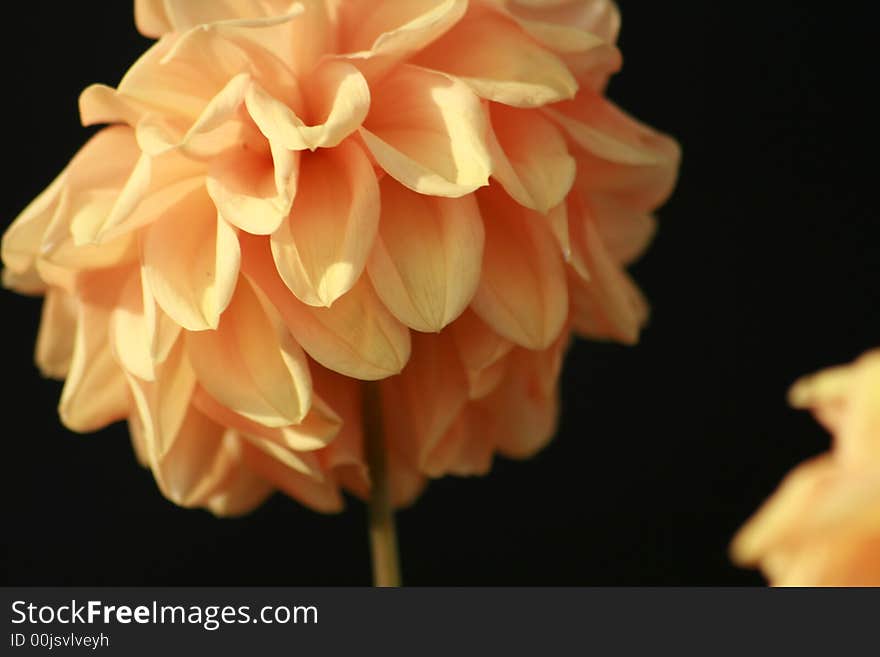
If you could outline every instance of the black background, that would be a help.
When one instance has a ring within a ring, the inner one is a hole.
[[[785,390],[798,375],[847,360],[880,343],[877,194],[876,24],[866,16],[870,3],[727,3],[622,1],[624,66],[608,90],[612,98],[644,120],[680,138],[685,153],[677,194],[661,212],[660,236],[635,273],[655,307],[651,325],[636,349],[579,342],[570,353],[564,376],[564,413],[559,435],[549,448],[529,463],[499,462],[488,478],[439,480],[399,521],[405,580],[412,585],[443,584],[760,584],[759,575],[732,567],[725,552],[732,534],[796,463],[827,448],[828,439],[807,415],[786,408]],[[4,376],[2,440],[2,554],[5,584],[162,585],[207,584],[291,585],[369,583],[364,512],[355,500],[341,516],[318,516],[279,496],[244,520],[217,520],[205,512],[180,510],[160,496],[149,472],[137,466],[123,425],[84,437],[63,430],[54,411],[61,384],[41,379],[31,361],[41,302],[2,291]],[[115,84],[148,42],[135,33],[129,2],[92,1],[4,7],[2,124],[4,143],[0,218],[4,226],[57,174],[90,133],[78,124],[76,101],[79,91],[93,81]]]

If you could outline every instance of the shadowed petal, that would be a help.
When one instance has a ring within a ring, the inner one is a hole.
[[[531,349],[544,349],[554,342],[562,329],[568,312],[564,266],[558,245],[550,230],[544,217],[522,208],[510,200],[500,189],[494,187],[477,194],[486,230],[486,242],[481,283],[472,305],[478,316],[502,336],[521,346]]]
[[[490,140],[493,162],[493,176],[517,202],[524,206],[545,214],[563,201],[574,183],[576,172],[576,161],[569,155],[565,140],[555,126],[536,112],[515,109],[492,103],[491,110],[492,134]]]
[[[200,383],[212,396],[229,409],[255,422],[270,427],[280,427],[301,422],[311,406],[311,382],[305,356],[283,324],[272,306],[247,279],[242,279],[216,330],[187,334],[187,345],[191,361]]]
[[[315,306],[330,306],[351,289],[361,275],[374,240],[379,221],[379,192],[373,168],[360,146],[350,141],[335,149],[311,154],[303,159],[299,187],[290,215],[271,237],[272,254],[279,273],[290,290],[304,303]]]
[[[249,237],[242,240],[244,256],[243,264],[245,273],[252,278],[269,298],[301,345],[310,356],[329,369],[351,377],[366,380],[380,379],[400,372],[410,356],[410,332],[386,309],[365,277],[361,277],[356,285],[329,308],[311,307],[299,301],[281,281],[272,262],[267,240]]]
[[[369,274],[377,293],[384,303],[401,322],[418,331],[437,332],[461,314],[470,302],[479,284],[484,238],[484,231],[477,204],[473,198],[447,199],[429,197],[413,193],[387,176],[382,182],[382,213],[379,236],[370,259]]]
[[[107,340],[107,311],[84,307],[79,310],[72,358],[60,401],[59,410],[62,421],[71,430],[84,433],[95,431],[126,416],[129,408],[128,396],[122,371],[113,359]]]

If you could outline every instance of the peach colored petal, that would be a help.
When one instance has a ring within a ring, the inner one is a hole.
[[[595,47],[596,42],[612,44],[616,41],[620,26],[620,13],[612,0],[584,0],[540,2],[525,0],[501,0],[501,4],[507,15],[515,19],[520,26],[541,44],[558,52],[580,52]]]
[[[244,460],[250,469],[258,473],[287,494],[316,510],[327,513],[337,512],[343,509],[344,503],[337,486],[331,481],[321,481],[292,469],[267,452],[261,449],[251,442],[245,445]]]
[[[583,269],[589,273],[589,281],[575,276],[569,276],[569,283],[572,314],[575,330],[592,338],[617,340],[625,344],[637,344],[641,328],[647,320],[649,311],[646,301],[626,273],[622,270],[606,247],[592,218],[581,211],[574,210],[570,215],[569,225],[573,251],[573,259],[581,263]]]
[[[72,234],[72,222],[90,224],[111,211],[116,194],[112,189],[75,194],[68,190],[64,191],[57,211],[44,235],[41,250],[41,259],[54,265],[72,270],[84,268],[110,268],[136,261],[138,256],[137,241],[133,235],[124,235],[100,245],[88,244],[77,245]]]
[[[453,423],[467,401],[467,379],[463,368],[456,358],[456,347],[450,336],[445,332],[438,335],[413,334],[413,349],[409,364],[400,375],[386,379],[381,384],[384,429],[389,443],[394,445],[404,458],[421,470],[429,454]]]
[[[110,340],[115,358],[126,371],[146,381],[155,381],[155,366],[166,359],[179,335],[181,328],[158,308],[140,268],[133,268],[129,274],[110,317]]]
[[[492,126],[490,145],[493,162],[493,176],[517,202],[524,206],[545,214],[564,201],[574,182],[576,173],[576,162],[569,154],[563,137],[552,123],[533,111],[510,108],[493,103],[490,114]]]
[[[411,192],[387,176],[382,182],[382,214],[378,239],[369,261],[369,275],[381,300],[401,322],[416,330],[428,332],[438,332],[462,313],[473,297],[479,284],[484,240],[484,232],[478,206],[473,198],[447,199],[428,197]]]
[[[671,140],[636,121],[592,90],[584,90],[576,99],[556,104],[543,110],[550,117],[566,132],[577,145],[599,158],[619,164],[634,166],[674,166],[679,151]]]
[[[530,349],[544,349],[555,341],[564,325],[568,311],[564,266],[558,246],[543,217],[520,207],[508,199],[504,193],[493,187],[477,194],[486,230],[486,237],[481,284],[474,298],[472,306],[476,313],[499,334],[517,344]]]
[[[2,260],[6,269],[4,275],[11,273],[22,276],[35,271],[36,263],[46,231],[56,212],[67,180],[66,170],[54,182],[26,207],[3,234],[2,243]]]
[[[503,377],[506,367],[504,358],[514,346],[512,342],[500,336],[479,318],[472,310],[468,310],[450,327],[451,333],[461,362],[468,378],[470,399],[477,399],[486,395],[494,389]]]
[[[242,440],[236,433],[213,422],[191,406],[182,406],[183,414],[170,429],[174,432],[167,438],[164,450],[160,451],[153,434],[147,435],[148,430],[137,414],[129,418],[129,426],[134,447],[142,464],[151,468],[162,493],[176,504],[187,507],[205,506],[218,515],[235,515],[247,512],[264,501],[271,492],[271,487],[243,464]]]
[[[363,276],[354,287],[329,308],[317,308],[302,303],[291,293],[278,276],[272,263],[267,241],[254,238],[244,238],[242,244],[244,253],[243,268],[277,308],[286,324],[306,352],[319,363],[333,371],[362,380],[376,380],[398,373],[403,369],[410,355],[410,332],[392,316],[379,299],[369,282]]]
[[[365,143],[379,164],[387,173],[412,190],[422,194],[437,196],[459,197],[487,184],[491,169],[491,161],[486,140],[487,120],[482,106],[477,98],[463,83],[439,73],[404,64],[373,90],[372,110],[360,132]]]
[[[276,99],[256,84],[252,86],[246,97],[248,112],[269,141],[290,150],[297,150],[335,147],[360,126],[367,114],[370,104],[370,90],[366,80],[357,68],[345,62],[331,60],[322,64],[304,83],[304,92],[309,96],[312,123],[310,125],[285,103]]]
[[[568,344],[567,334],[549,348],[547,354],[539,354],[518,350],[511,354],[508,374],[504,382],[492,395],[478,402],[485,409],[487,414],[498,422],[493,433],[498,451],[511,458],[529,458],[546,445],[556,431],[559,413],[556,387],[561,353]],[[541,370],[549,364],[550,371]]]
[[[144,276],[159,306],[182,327],[194,331],[216,328],[222,313],[230,301],[238,278],[240,258],[238,242],[234,229],[218,216],[216,210],[204,190],[197,190],[189,194],[146,229],[143,242],[142,263]],[[180,221],[186,221],[186,230],[181,230]]]
[[[96,304],[81,302],[78,309],[72,358],[59,405],[61,420],[69,429],[79,432],[95,431],[127,415],[129,408],[129,400],[123,374],[113,358],[108,344],[107,329],[109,318],[109,310]]]
[[[151,222],[157,214],[178,200],[183,195],[202,183],[203,165],[176,152],[172,152],[158,157],[140,155],[121,188],[112,192],[108,200],[111,205],[109,211],[79,214],[71,220],[70,230],[76,245],[110,242]]]
[[[240,229],[253,234],[268,235],[275,231],[289,214],[299,181],[299,154],[287,150],[273,148],[271,160],[264,153],[243,149],[230,152],[212,161],[206,181],[206,188],[223,219]]]
[[[236,479],[241,466],[242,455],[238,439],[231,431],[213,422],[190,406],[168,449],[164,454],[153,454],[151,466],[160,489],[167,498],[182,507],[195,507],[202,506],[225,489],[230,481]],[[262,489],[255,477],[251,476],[251,486]]]
[[[332,472],[337,481],[360,496],[364,496],[369,488],[369,480],[364,452],[361,404],[361,383],[331,371],[315,363],[310,363],[315,394],[327,404],[339,421],[334,439],[316,454],[327,472]]]
[[[877,583],[878,567],[875,550],[880,544],[880,476],[874,469],[862,467],[848,467],[833,455],[823,455],[798,466],[782,483],[777,491],[737,534],[731,548],[733,559],[742,565],[761,566],[775,585],[811,585],[815,586],[872,585]]]
[[[316,394],[312,394],[312,404],[308,413],[300,423],[276,427],[268,427],[248,419],[222,404],[207,393],[203,388],[198,387],[193,397],[193,404],[204,413],[222,425],[230,427],[244,435],[265,439],[293,452],[308,452],[321,449],[333,442],[341,427],[343,421],[336,412]],[[317,461],[310,460],[313,470]]]
[[[835,451],[842,463],[850,464],[855,467],[869,464],[876,465],[880,473],[880,350],[874,350],[862,356],[852,364],[826,370],[796,382],[789,394],[792,405],[801,408],[808,408],[835,436]]]
[[[351,53],[345,58],[359,67],[371,82],[376,82],[397,64],[412,54],[439,38],[464,16],[468,4],[467,0],[409,0],[404,3],[376,3],[365,1],[343,3],[340,7],[341,52]]]
[[[77,304],[74,297],[58,289],[51,288],[46,292],[35,350],[35,360],[42,374],[47,377],[62,380],[66,377],[69,371],[74,351],[77,320]]]
[[[350,141],[334,149],[311,154],[303,159],[299,188],[289,218],[283,221],[271,238],[272,254],[279,273],[287,286],[300,300],[309,305],[329,307],[353,287],[364,269],[379,223],[379,191],[372,165],[359,145]]]
[[[134,404],[132,416],[136,418],[143,450],[147,456],[149,463],[153,464],[166,455],[173,445],[179,431],[188,414],[196,384],[196,377],[186,353],[184,340],[177,340],[164,362],[156,368],[154,381],[145,381],[129,373],[125,374]]]
[[[187,334],[187,347],[193,367],[202,386],[216,399],[229,409],[255,422],[270,427],[279,427],[301,423],[311,405],[311,380],[304,354],[284,326],[273,307],[247,279],[242,279],[216,330]]]
[[[633,210],[614,198],[596,194],[587,203],[589,214],[593,217],[597,232],[613,260],[626,266],[641,256],[648,247],[656,232],[657,224],[656,220],[652,215]]]
[[[35,266],[38,257],[49,260],[56,265],[64,267],[77,267],[86,262],[91,267],[110,267],[132,259],[136,254],[132,240],[118,240],[100,249],[86,245],[76,245],[71,232],[72,225],[96,221],[112,207],[114,197],[124,182],[137,158],[137,148],[130,128],[114,127],[101,130],[79,151],[59,178],[19,216],[4,237],[3,247],[4,263],[20,275]]]
[[[134,11],[135,17],[135,21],[138,31],[145,36],[156,38],[173,29],[166,10],[164,0],[135,0]]]
[[[518,107],[536,107],[574,97],[578,89],[578,83],[565,65],[558,57],[536,43],[513,22],[500,15],[486,12],[475,12],[460,22],[443,37],[414,57],[414,63],[452,75],[465,81],[479,96],[488,100]]]

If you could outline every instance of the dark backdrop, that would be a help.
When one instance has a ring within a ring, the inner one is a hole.
[[[804,414],[787,409],[784,392],[796,376],[852,358],[880,341],[878,305],[877,126],[875,36],[865,3],[816,4],[787,2],[726,3],[622,1],[624,69],[609,88],[611,96],[642,119],[679,137],[685,152],[680,185],[661,214],[659,238],[635,272],[655,307],[651,325],[636,349],[579,342],[570,353],[564,376],[564,415],[558,437],[544,453],[528,463],[498,462],[489,478],[435,482],[417,504],[399,516],[405,578],[411,584],[759,584],[760,576],[730,566],[726,552],[730,536],[794,464],[826,448],[827,436]],[[319,516],[280,496],[244,520],[217,520],[205,512],[178,509],[160,496],[148,471],[137,466],[122,425],[85,437],[64,431],[54,412],[61,385],[41,379],[31,361],[40,301],[2,292],[4,374],[2,447],[2,557],[6,584],[367,584],[369,576],[363,509],[354,500],[340,516]],[[4,227],[50,181],[89,134],[77,124],[78,92],[93,80],[114,84],[148,42],[135,34],[129,2],[93,2],[31,3],[29,9],[4,8],[3,179],[0,213]]]

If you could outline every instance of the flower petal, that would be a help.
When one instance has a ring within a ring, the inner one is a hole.
[[[125,370],[145,381],[155,381],[156,365],[164,361],[176,341],[181,328],[159,309],[139,268],[133,268],[128,276],[116,305],[111,312],[110,323],[110,342],[116,359]]]
[[[358,145],[350,141],[336,148],[311,154],[303,159],[299,187],[290,215],[271,237],[272,254],[279,273],[290,290],[304,303],[315,306],[330,306],[353,287],[363,270],[375,237],[379,221],[379,191],[374,172],[369,160]]]
[[[574,257],[582,262],[590,277],[587,282],[574,275],[569,277],[572,317],[575,329],[590,338],[611,339],[630,345],[638,342],[639,332],[647,320],[649,312],[648,305],[640,291],[616,262],[605,246],[593,221],[589,216],[574,218],[570,224]]]
[[[557,123],[578,146],[594,156],[612,163],[633,166],[663,167],[676,170],[680,155],[680,150],[674,141],[632,118],[593,90],[585,89],[576,99],[556,104],[542,110]]]
[[[468,378],[470,399],[476,399],[482,397],[491,392],[499,382],[505,371],[504,358],[514,347],[513,343],[497,334],[472,311],[468,310],[455,322],[451,325],[450,330],[457,349],[458,357],[462,364]]]
[[[113,358],[108,341],[107,331],[109,319],[109,310],[104,304],[82,301],[79,305],[72,358],[59,405],[59,412],[64,425],[74,431],[85,433],[95,431],[128,415],[129,399],[123,373]]]
[[[206,182],[206,188],[222,217],[231,224],[249,233],[266,235],[273,233],[289,214],[298,184],[299,154],[283,149],[273,149],[274,158],[270,159],[263,153],[245,149],[234,151],[212,160]]]
[[[47,292],[44,300],[35,353],[35,360],[42,374],[47,377],[62,380],[68,375],[74,351],[77,321],[77,303],[74,297],[56,288],[50,288]]]
[[[578,83],[560,59],[539,45],[510,20],[498,14],[487,12],[474,12],[459,23],[443,37],[415,57],[413,63],[452,75],[465,81],[479,96],[488,100],[518,107],[537,107],[574,97],[578,90]]]
[[[386,379],[381,384],[383,426],[389,445],[420,469],[437,443],[451,426],[467,401],[468,389],[465,373],[456,356],[456,347],[448,333],[429,335],[414,333],[412,356],[407,366],[400,375]]]
[[[199,381],[208,393],[229,409],[257,423],[270,427],[280,427],[301,422],[311,406],[311,381],[305,356],[262,293],[246,279],[242,279],[216,330],[187,334],[188,353]]]
[[[467,0],[408,0],[404,3],[347,2],[340,6],[340,31],[341,35],[340,52],[351,53],[343,57],[358,66],[372,83],[376,82],[397,64],[439,38],[464,16],[468,4]]]
[[[270,447],[271,443],[262,444],[270,449],[262,449],[251,440],[245,447],[244,455],[245,461],[249,468],[258,473],[288,495],[319,512],[330,513],[341,511],[344,505],[338,486],[332,480],[320,479],[298,472],[277,458],[278,454]]]
[[[341,418],[319,397],[313,393],[311,409],[299,424],[276,427],[268,427],[248,419],[225,406],[208,394],[203,388],[199,387],[194,394],[193,403],[201,411],[219,423],[236,430],[242,434],[267,440],[293,452],[307,452],[321,449],[331,443],[339,432],[342,422]]]
[[[491,103],[491,115],[492,131],[490,141],[493,160],[493,176],[517,202],[524,206],[545,214],[563,201],[574,183],[576,172],[576,161],[569,155],[565,140],[555,126],[536,112],[511,108]]]
[[[271,143],[280,145],[289,150],[297,150],[335,147],[360,126],[367,114],[370,104],[370,90],[366,80],[357,68],[345,62],[329,60],[320,66],[303,83],[305,93],[309,99],[310,117],[313,125],[308,125],[288,104],[273,97],[258,85],[253,85],[246,96],[246,102],[249,113],[261,131]]]
[[[405,64],[397,69],[374,90],[371,110],[361,134],[365,143],[382,168],[401,183],[419,193],[436,196],[460,197],[486,184],[492,167],[486,139],[487,120],[482,106],[474,94],[462,83],[445,75]]]
[[[134,415],[144,450],[151,464],[165,456],[172,447],[182,424],[186,419],[196,384],[196,378],[186,353],[184,340],[178,340],[174,344],[165,361],[157,367],[153,381],[146,381],[126,372],[126,377],[134,404]]]
[[[150,37],[157,38],[173,29],[166,10],[164,0],[135,0],[134,12],[135,14],[135,21],[138,31],[145,36]]]
[[[448,199],[423,196],[409,191],[387,176],[382,182],[382,213],[379,236],[370,259],[369,274],[377,293],[383,302],[400,321],[419,331],[438,332],[462,313],[473,297],[479,284],[484,238],[483,226],[478,207],[473,198]]]
[[[268,239],[242,236],[243,269],[269,298],[301,345],[310,356],[327,368],[353,378],[368,380],[380,379],[400,372],[408,360],[410,352],[410,332],[386,309],[365,277],[361,277],[356,285],[329,308],[312,307],[301,302],[293,295],[278,276],[269,253]]]
[[[545,218],[515,204],[496,186],[477,194],[486,230],[486,242],[483,264],[483,276],[472,306],[476,313],[499,334],[517,344],[529,349],[544,349],[554,342],[564,326],[568,311],[564,268],[558,245],[550,230]]]
[[[205,190],[195,190],[187,195],[146,229],[143,244],[142,263],[144,276],[159,306],[182,327],[194,331],[217,328],[221,314],[229,303],[238,278],[240,253],[235,230],[219,217]],[[187,222],[185,230],[181,230],[180,221]]]

